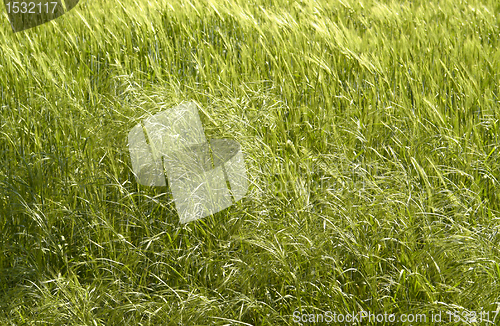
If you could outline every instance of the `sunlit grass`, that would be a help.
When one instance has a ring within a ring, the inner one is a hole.
[[[243,1],[182,0],[128,1],[86,1],[53,22],[14,35],[5,16],[0,21],[0,271],[0,320],[2,324],[109,325],[208,325],[212,324],[293,325],[293,311],[351,313],[365,310],[374,313],[418,313],[495,310],[500,301],[499,180],[500,5],[495,1],[398,2],[313,0]],[[180,225],[168,189],[138,186],[132,173],[127,144],[127,132],[145,117],[191,99],[200,104],[207,137],[236,139],[244,149],[251,186],[245,199],[229,209],[185,226]]]

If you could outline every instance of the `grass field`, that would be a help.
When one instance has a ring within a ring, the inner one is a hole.
[[[366,0],[251,0],[177,0],[81,1],[77,7],[55,21],[14,34],[4,13],[0,21],[0,325],[298,325],[294,314],[355,313],[426,314],[429,325],[431,314],[442,313],[442,325],[487,325],[470,319],[468,313],[490,311],[489,323],[500,309],[500,81],[500,3],[495,0],[388,1]],[[243,146],[250,183],[248,196],[229,209],[186,225],[180,225],[168,188],[138,186],[132,172],[126,137],[130,129],[146,117],[191,99],[198,102],[208,138],[233,138]],[[359,325],[390,323],[363,321]]]

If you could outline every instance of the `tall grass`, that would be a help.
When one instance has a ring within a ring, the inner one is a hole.
[[[495,1],[413,1],[255,0],[251,3],[241,0],[114,1],[87,1],[53,22],[14,35],[5,16],[0,21],[0,269],[0,320],[2,324],[107,325],[206,325],[210,324],[293,325],[293,311],[355,313],[364,310],[374,313],[426,313],[498,310],[500,298],[499,180],[500,4]],[[196,100],[204,109],[202,116],[208,137],[230,137],[243,144],[251,186],[245,199],[229,209],[185,226],[180,225],[168,189],[143,187],[134,182],[126,141],[128,132],[139,120],[186,100]]]

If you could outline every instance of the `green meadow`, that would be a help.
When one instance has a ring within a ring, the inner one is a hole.
[[[51,22],[14,34],[3,6],[0,27],[0,325],[298,325],[299,314],[304,325],[327,323],[318,319],[327,312],[346,315],[365,311],[374,314],[425,314],[428,319],[418,322],[354,321],[355,325],[431,325],[431,314],[442,314],[442,325],[491,325],[500,323],[500,255],[500,3],[495,0],[388,1],[374,0],[82,0],[73,10]],[[250,187],[244,199],[226,210],[188,224],[180,224],[169,188],[140,186],[134,178],[127,142],[128,131],[145,118],[190,100],[198,102],[207,138],[232,138],[242,144]]]

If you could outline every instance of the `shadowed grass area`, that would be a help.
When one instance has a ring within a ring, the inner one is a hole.
[[[490,311],[490,322],[500,303],[499,190],[500,4],[495,1],[411,1],[255,0],[252,5],[242,0],[180,0],[124,1],[85,1],[57,20],[14,35],[5,15],[0,20],[0,304],[0,324],[111,325],[295,325],[294,312],[314,314],[330,311],[342,314],[369,311],[374,314],[428,314],[442,312],[444,322],[455,312],[465,320],[468,312]],[[188,100],[198,101],[207,137],[236,139],[242,146],[251,185],[247,197],[227,210],[186,225],[180,225],[168,187],[140,187],[133,176],[127,145],[127,132],[144,118]]]

